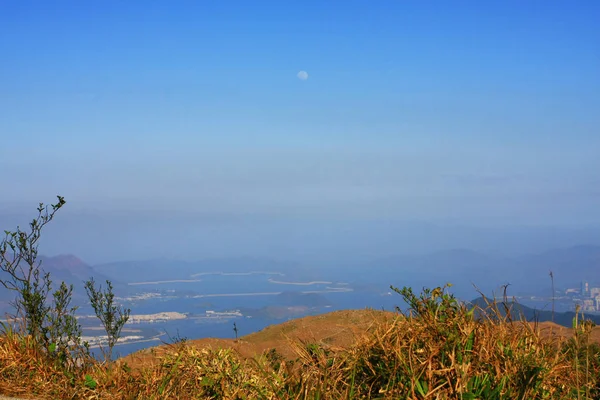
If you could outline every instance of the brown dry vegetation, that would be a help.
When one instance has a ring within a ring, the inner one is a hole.
[[[396,313],[371,310],[343,310],[315,316],[309,316],[266,327],[262,330],[237,339],[239,340],[207,338],[186,341],[186,345],[199,349],[233,349],[244,358],[250,358],[259,356],[273,349],[285,359],[291,360],[297,357],[296,348],[298,343],[305,343],[318,344],[328,349],[342,349],[347,348],[356,343],[357,339],[374,330],[379,323],[392,321],[397,315]],[[172,346],[166,345],[143,350],[123,358],[120,362],[125,362],[134,369],[156,363],[160,356],[169,351]]]
[[[405,399],[570,399],[599,398],[600,352],[593,344],[600,338],[600,330],[583,323],[574,330],[547,323],[537,325],[508,321],[497,314],[489,313],[482,319],[473,318],[473,313],[440,288],[415,296],[408,290],[400,291],[415,312],[407,316],[370,310],[336,312],[287,322],[244,337],[237,341],[210,339],[176,343],[145,351],[108,364],[93,362],[80,367],[64,365],[45,356],[30,339],[9,331],[0,337],[0,393],[41,398],[124,399],[354,399],[362,398]]]
[[[233,349],[244,358],[250,358],[259,356],[273,349],[286,360],[294,360],[297,356],[296,348],[298,343],[317,344],[326,349],[335,350],[348,349],[360,339],[371,334],[384,323],[389,323],[399,316],[397,313],[385,312],[369,309],[336,311],[316,316],[310,316],[289,321],[276,325],[272,325],[258,332],[242,337],[237,340],[228,339],[205,338],[186,341],[187,345],[199,349]],[[530,328],[545,340],[563,343],[574,336],[575,330],[551,322],[529,323]],[[120,360],[135,369],[157,362],[160,356],[172,349],[171,345],[165,345],[139,351],[125,357]],[[590,343],[600,344],[600,325],[592,328],[589,338]],[[521,326],[522,322],[517,322],[517,326]]]
[[[552,322],[542,322],[537,324],[529,323],[533,328],[538,331],[541,336],[545,338],[554,338],[560,341],[564,341],[567,339],[571,339],[576,334],[574,329],[565,327]],[[591,329],[589,336],[590,343],[594,343],[600,345],[600,326],[596,326]]]

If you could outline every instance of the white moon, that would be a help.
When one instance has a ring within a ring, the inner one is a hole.
[[[299,79],[304,81],[308,79],[309,76],[307,72],[303,70],[298,72],[297,76]]]

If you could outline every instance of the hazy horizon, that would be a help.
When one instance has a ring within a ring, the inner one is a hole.
[[[491,255],[509,257],[544,252],[550,250],[582,245],[600,245],[600,226],[578,227],[505,225],[495,227],[458,224],[446,221],[430,222],[383,219],[377,220],[351,220],[304,218],[266,218],[258,216],[238,218],[209,215],[192,217],[181,215],[158,214],[150,216],[131,213],[110,216],[72,211],[67,204],[47,227],[39,250],[45,255],[74,254],[91,265],[116,261],[164,258],[192,261],[210,258],[259,257],[325,266],[330,265],[355,264],[393,255],[422,254],[454,249],[466,249]],[[0,223],[3,229],[13,229],[18,225],[25,227],[34,214],[33,204],[29,212],[9,216],[0,214]]]

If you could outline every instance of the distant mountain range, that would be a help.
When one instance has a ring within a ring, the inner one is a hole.
[[[475,291],[474,284],[485,293],[498,290],[502,284],[510,283],[512,294],[526,293],[530,294],[547,293],[550,286],[549,271],[553,272],[556,288],[579,287],[580,282],[600,283],[600,246],[577,246],[553,250],[542,253],[512,258],[491,256],[468,250],[456,249],[421,255],[401,255],[382,258],[378,260],[344,269],[343,273],[351,280],[361,282],[366,277],[374,281],[386,282],[398,286],[428,287],[439,286],[449,282],[454,284],[454,289],[461,297],[470,298]]]
[[[52,282],[52,288],[56,289],[63,281],[68,284],[74,286],[73,299],[73,304],[78,304],[87,303],[87,296],[84,289],[84,282],[93,277],[96,283],[106,287],[105,280],[111,279],[116,294],[126,293],[127,286],[118,280],[114,280],[99,272],[74,255],[59,255],[53,257],[39,256],[38,260],[43,271],[50,273],[50,279]],[[0,311],[5,311],[7,308],[6,303],[15,299],[15,293],[0,286]],[[0,272],[0,279],[4,280],[9,279],[9,275],[4,272]]]
[[[68,284],[72,284],[77,287],[82,286],[83,282],[93,278],[98,283],[103,284],[107,279],[111,279],[80,259],[73,255],[60,255],[52,257],[47,257],[43,256],[39,258],[41,262],[41,266],[44,271],[51,273],[51,279],[55,282],[59,282],[63,281]],[[114,280],[113,284],[116,287],[122,286],[120,280]]]
[[[575,312],[557,312],[552,315],[552,311],[546,310],[539,310],[511,301],[505,302],[496,302],[497,310],[500,315],[504,317],[508,314],[513,321],[517,321],[522,318],[529,322],[544,322],[551,321],[566,327],[572,327],[573,320],[575,316]],[[481,296],[469,302],[471,306],[477,306],[485,310],[487,306],[486,300]],[[600,315],[589,314],[579,315],[580,322],[584,318],[593,321],[595,324],[600,325]]]
[[[94,266],[94,270],[111,278],[123,282],[153,281],[168,280],[189,279],[195,274],[210,272],[246,272],[253,271],[284,272],[292,274],[299,266],[292,262],[281,262],[263,258],[237,257],[235,258],[207,259],[198,261],[187,261],[164,259],[158,259],[142,261],[129,261],[108,263]]]
[[[188,279],[194,274],[205,272],[235,272],[264,271],[284,273],[287,278],[308,279],[321,279],[348,282],[358,287],[386,289],[390,286],[412,286],[416,291],[424,287],[435,287],[450,282],[454,284],[453,291],[459,298],[472,298],[476,292],[473,284],[487,294],[498,290],[502,284],[511,283],[511,295],[542,293],[547,293],[550,286],[549,271],[553,271],[556,289],[577,287],[582,280],[600,284],[600,246],[583,245],[512,258],[492,256],[464,249],[454,249],[419,255],[399,255],[384,257],[367,263],[327,268],[306,267],[293,262],[285,262],[262,258],[239,257],[188,261],[163,259],[116,262],[92,266],[73,255],[61,255],[53,257],[40,257],[43,270],[50,272],[53,282],[63,281],[75,285],[78,296],[85,295],[82,282],[92,277],[102,285],[107,278],[112,281],[117,292],[127,292],[129,282]],[[13,296],[0,287],[0,300]]]
[[[115,262],[93,266],[93,271],[124,282],[134,282],[142,277],[147,280],[187,279],[193,274],[204,272],[225,271],[274,271],[297,276],[343,280],[345,276],[351,279],[367,280],[384,278],[393,285],[393,280],[401,280],[418,277],[436,278],[439,284],[460,279],[472,281],[494,281],[494,284],[538,282],[547,279],[549,271],[553,271],[557,288],[577,285],[581,280],[600,281],[600,246],[586,246],[582,245],[518,257],[505,257],[493,256],[465,249],[453,249],[418,255],[396,255],[379,258],[369,262],[343,266],[318,268],[264,258],[243,257],[208,259],[196,261],[186,261],[166,259]]]

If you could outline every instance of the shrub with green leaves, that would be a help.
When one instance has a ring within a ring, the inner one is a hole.
[[[49,355],[64,360],[71,358],[72,352],[81,349],[81,328],[75,317],[76,307],[70,306],[72,295],[73,287],[62,282],[56,290],[52,293],[52,282],[49,274],[42,269],[41,263],[38,259],[38,244],[43,229],[54,217],[57,211],[63,207],[66,203],[63,197],[58,196],[58,203],[46,206],[41,202],[38,207],[38,215],[30,222],[28,231],[23,230],[19,227],[14,231],[5,231],[5,236],[0,244],[0,269],[3,273],[0,282],[6,289],[15,292],[15,299],[12,304],[15,308],[14,319],[22,321],[26,333],[32,336],[34,342]]]
[[[101,322],[107,334],[107,347],[100,346],[106,361],[112,360],[112,351],[120,336],[123,327],[129,319],[131,310],[117,305],[115,301],[112,283],[108,279],[106,282],[106,289],[102,290],[102,286],[96,287],[94,279],[92,278],[85,283],[85,288],[92,306],[97,317]]]
[[[20,321],[25,333],[31,336],[35,345],[47,356],[59,360],[66,366],[73,366],[76,360],[80,364],[90,357],[89,344],[81,341],[82,329],[75,315],[78,307],[71,305],[74,286],[63,282],[53,291],[50,273],[44,271],[38,257],[38,247],[43,228],[53,219],[55,215],[66,203],[63,197],[57,195],[58,201],[54,204],[46,206],[41,202],[38,207],[38,215],[29,224],[29,230],[23,230],[19,227],[14,231],[5,231],[5,236],[0,243],[0,284],[15,293],[13,321]],[[108,280],[106,291],[96,287],[93,278],[84,284],[90,301],[106,331],[108,339],[108,349],[105,355],[107,359],[111,359],[112,349],[118,340],[122,329],[129,317],[130,311],[116,306],[114,299],[112,283]]]

